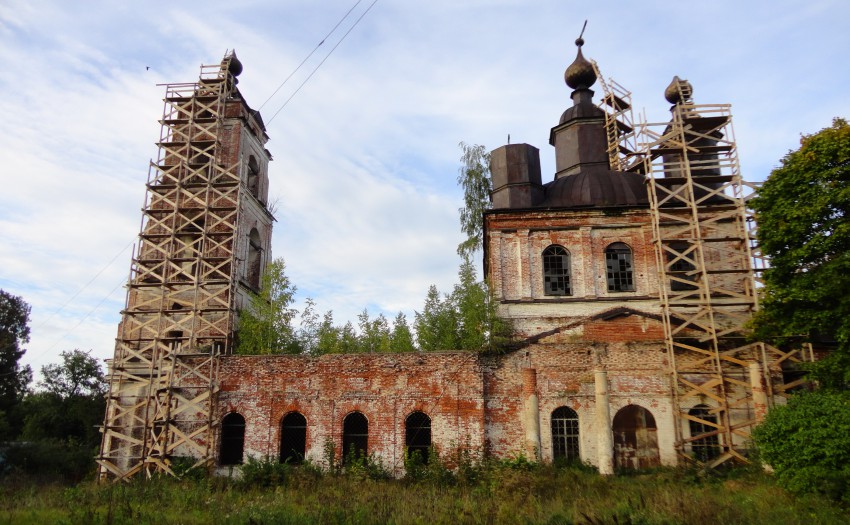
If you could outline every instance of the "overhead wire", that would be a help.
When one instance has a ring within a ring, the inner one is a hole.
[[[266,124],[270,124],[274,119],[288,104],[301,89],[312,77],[338,47],[378,1],[379,0],[373,0],[373,1],[360,16],[322,60],[312,71],[307,77],[296,89],[277,111],[272,116]]]
[[[325,42],[336,30],[357,6],[363,0],[357,0],[354,4],[348,11],[314,48],[301,62],[284,80],[278,87],[257,109],[260,110],[276,95],[289,80]]]

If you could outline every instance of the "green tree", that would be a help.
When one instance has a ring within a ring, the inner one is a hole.
[[[21,347],[28,342],[30,333],[29,322],[30,306],[21,298],[0,289],[0,440],[10,439],[15,437],[20,427],[21,419],[17,410],[32,376],[31,368],[27,365],[22,367],[19,362],[27,350]]]
[[[252,295],[249,307],[241,311],[239,316],[237,353],[250,354],[300,353],[302,349],[298,343],[295,331],[292,326],[292,321],[298,313],[292,306],[296,289],[285,273],[285,262],[281,257],[269,263],[263,275],[260,293]]]
[[[458,245],[457,253],[466,259],[483,246],[483,212],[491,207],[491,200],[490,195],[492,188],[490,173],[490,155],[482,145],[470,145],[460,141],[459,145],[462,151],[461,164],[457,181],[463,189],[464,195],[464,206],[459,209],[461,230],[468,238]]]
[[[424,304],[422,312],[415,312],[414,326],[419,349],[423,351],[451,350],[458,349],[457,324],[457,315],[449,297],[442,297],[436,286],[431,284]]]
[[[764,422],[754,430],[752,436],[763,460],[773,468],[781,485],[794,492],[816,492],[850,502],[850,392],[822,391],[797,394],[791,397],[787,405],[774,407],[768,414]]]
[[[408,324],[406,316],[400,311],[394,320],[392,331],[390,335],[390,340],[389,351],[397,353],[402,352],[407,352],[415,350],[412,332]]]
[[[107,385],[102,369],[96,358],[92,357],[90,353],[76,349],[61,352],[62,363],[44,365],[41,370],[43,379],[39,382],[37,391],[27,396],[23,404],[25,419],[22,437],[28,440],[50,439],[85,447],[88,452],[100,443],[100,435],[96,426],[102,423]]]
[[[770,267],[765,271],[762,308],[754,320],[756,335],[765,340],[793,336],[825,336],[835,338],[838,348],[813,368],[815,376],[826,388],[845,388],[850,382],[850,222],[847,217],[850,206],[850,127],[845,120],[835,119],[832,125],[814,134],[802,137],[800,149],[788,153],[762,186],[757,197],[750,201],[758,222],[758,241],[762,251],[769,258]]]
[[[468,258],[461,264],[458,274],[459,283],[455,285],[451,298],[451,303],[456,309],[458,333],[458,348],[468,350],[496,350],[503,346],[508,335],[508,325],[497,315],[495,302],[491,300],[489,290],[485,282],[477,280],[477,274],[474,266]]]

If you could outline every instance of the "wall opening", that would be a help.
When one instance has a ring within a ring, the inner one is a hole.
[[[258,162],[254,156],[250,156],[248,162],[247,185],[248,189],[252,196],[259,199],[259,188],[260,174]]]
[[[690,442],[692,454],[694,458],[703,463],[711,460],[720,455],[721,451],[717,431],[717,425],[718,419],[716,414],[711,413],[710,408],[705,405],[698,405],[689,410],[689,415],[703,420],[705,422],[689,420],[689,428],[691,437],[709,434],[694,440]]]
[[[259,234],[256,228],[252,228],[249,235],[249,242],[247,264],[247,281],[250,286],[256,290],[260,289],[261,273],[262,248],[261,244]]]
[[[551,417],[551,424],[553,455],[553,462],[567,462],[580,461],[579,444],[579,423],[577,413],[572,409],[568,407],[559,407],[552,412]]]
[[[571,295],[570,268],[570,259],[569,252],[561,246],[555,245],[551,245],[542,252],[543,266],[544,288],[544,295]]]
[[[405,443],[408,457],[416,456],[423,464],[427,464],[428,460],[432,437],[431,432],[431,419],[425,412],[417,411],[412,413],[406,418],[405,425]]]
[[[615,460],[615,466],[619,468],[640,469],[655,467],[660,465],[660,458],[657,441],[657,429],[653,415],[648,410],[636,405],[628,405],[618,411],[613,420],[613,428]]]
[[[605,254],[607,273],[607,284],[608,292],[614,292],[635,291],[634,287],[632,261],[632,252],[629,246],[621,242],[617,242],[609,245],[605,250]]]
[[[234,465],[241,464],[243,460],[245,428],[245,421],[244,417],[237,413],[230,413],[222,419],[221,430],[221,439],[219,461],[220,465]]]
[[[279,459],[281,463],[298,464],[303,463],[306,451],[306,444],[307,422],[305,417],[301,414],[297,412],[290,412],[281,420],[280,451]]]
[[[359,412],[352,412],[346,416],[343,422],[343,449],[342,451],[344,464],[354,459],[366,456],[368,451],[368,422],[365,416]]]

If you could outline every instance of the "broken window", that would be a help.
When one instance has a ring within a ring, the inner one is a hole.
[[[683,281],[694,281],[698,278],[693,272],[695,268],[691,261],[694,256],[694,250],[688,251],[692,247],[686,242],[676,242],[669,244],[670,251],[667,251],[668,267],[668,273],[671,277],[670,284],[671,291],[687,291],[697,289],[697,286]]]
[[[579,447],[579,423],[577,413],[572,409],[568,407],[560,407],[552,412],[551,419],[551,423],[553,454],[553,460],[556,462],[571,462],[580,460]]]
[[[280,463],[299,464],[303,462],[306,450],[306,440],[307,422],[305,417],[301,414],[297,412],[290,412],[281,420],[280,455]]]
[[[632,251],[626,243],[617,242],[608,246],[605,251],[605,255],[607,271],[607,282],[608,292],[613,292],[634,291],[633,273],[632,266]]]
[[[544,295],[571,295],[570,272],[570,259],[569,252],[563,247],[556,245],[551,245],[544,250],[542,256],[543,261]]]
[[[247,184],[249,192],[256,198],[259,198],[259,190],[260,172],[258,162],[254,156],[250,156],[248,163]]]
[[[408,457],[418,456],[418,460],[425,464],[428,462],[429,450],[431,443],[431,418],[426,414],[420,411],[412,412],[406,419],[405,424],[405,441]]]
[[[260,242],[260,238],[257,229],[253,228],[250,233],[248,241],[247,276],[247,281],[250,286],[258,290],[260,287],[261,263],[262,257],[262,248]]]
[[[365,416],[359,412],[352,412],[346,416],[343,422],[343,463],[347,463],[352,459],[363,457],[367,455],[368,445],[368,422]]]
[[[703,436],[691,441],[691,448],[694,458],[701,462],[706,462],[720,455],[721,451],[718,438],[717,429],[717,415],[711,412],[709,407],[705,405],[698,405],[689,410],[689,415],[702,420],[702,421],[689,420],[689,424],[690,434],[692,438]]]
[[[221,440],[219,460],[221,465],[237,465],[243,462],[244,439],[245,433],[245,418],[236,412],[228,414],[222,421],[221,428]]]

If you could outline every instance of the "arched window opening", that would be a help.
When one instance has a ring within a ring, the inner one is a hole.
[[[657,440],[657,429],[654,418],[650,412],[642,407],[635,405],[628,405],[618,411],[614,418],[612,427],[614,438],[615,465],[619,468],[642,469],[660,466],[660,458]]]
[[[632,264],[632,250],[624,243],[618,242],[610,245],[606,248],[605,253],[607,272],[607,286],[609,292],[615,292],[634,291],[633,273]]]
[[[249,285],[255,289],[259,289],[260,285],[262,250],[259,234],[256,228],[253,228],[249,235],[249,242],[247,263],[247,280]]]
[[[222,419],[221,430],[221,439],[219,461],[221,465],[237,465],[242,463],[243,459],[245,428],[245,421],[244,417],[237,413],[230,413]]]
[[[260,177],[259,164],[254,156],[250,156],[248,162],[247,185],[249,191],[254,198],[259,198],[259,185]]]
[[[406,418],[405,425],[405,442],[408,456],[411,457],[415,454],[423,464],[427,464],[429,455],[429,451],[431,444],[431,419],[425,412],[417,411],[412,413]]]
[[[301,414],[297,412],[290,412],[281,420],[280,455],[280,463],[300,464],[303,462],[306,451],[306,442],[307,422],[305,417]]]
[[[570,256],[568,251],[563,247],[556,245],[551,245],[544,250],[542,255],[543,263],[544,289],[544,294],[556,296],[571,295],[570,270]]]
[[[671,278],[670,283],[671,291],[688,291],[697,289],[697,286],[683,281],[695,281],[698,277],[693,272],[695,268],[691,261],[694,256],[694,252],[689,244],[685,242],[675,242],[670,244],[670,249],[667,253],[668,267],[668,272]]]
[[[579,445],[579,423],[577,413],[572,409],[568,407],[559,407],[552,412],[551,419],[551,424],[553,455],[554,462],[571,462],[580,460]]]
[[[346,463],[352,459],[366,456],[368,448],[368,422],[365,416],[359,412],[352,412],[346,416],[343,422],[343,463]]]
[[[689,415],[699,419],[703,421],[689,420],[689,424],[690,434],[692,438],[700,437],[691,441],[691,448],[694,458],[703,463],[711,460],[720,455],[721,451],[717,431],[717,425],[718,419],[716,414],[711,413],[710,408],[705,405],[698,405],[689,410]]]

